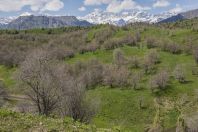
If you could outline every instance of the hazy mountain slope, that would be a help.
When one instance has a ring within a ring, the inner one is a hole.
[[[16,29],[21,30],[25,29],[40,28],[53,28],[69,26],[88,26],[93,25],[86,21],[81,21],[76,18],[77,17],[71,16],[37,16],[31,15],[29,16],[21,16],[14,20],[10,22],[10,23],[6,25],[6,28],[11,29]]]
[[[182,16],[187,19],[191,19],[197,17],[198,17],[198,9],[190,11],[182,13],[181,14]]]
[[[164,20],[160,21],[160,23],[173,22],[180,20],[189,19],[195,18],[198,17],[198,9],[194,10],[181,13],[177,15],[171,17]]]
[[[158,23],[165,23],[170,22],[174,22],[185,19],[183,15],[179,14],[175,16],[173,16],[171,17],[161,21]]]
[[[18,17],[1,17],[0,20],[0,27],[1,29],[5,29],[7,27],[7,23],[8,24],[12,21],[16,19]]]

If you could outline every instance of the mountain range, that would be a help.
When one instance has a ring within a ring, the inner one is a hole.
[[[103,24],[107,23],[120,26],[130,23],[138,22],[155,23],[159,22],[160,21],[168,18],[177,14],[173,13],[167,12],[160,14],[156,15],[148,13],[148,12],[136,10],[133,10],[129,12],[113,13],[103,11],[99,10],[95,10],[95,11],[83,17],[77,17],[82,20],[86,20],[91,23],[98,24]]]
[[[129,23],[141,22],[152,23],[153,23],[174,22],[178,20],[189,19],[193,18],[198,17],[198,9],[181,13],[178,14],[174,13],[167,12],[155,15],[144,11],[134,10],[127,12],[115,13],[105,12],[107,11],[96,10],[93,12],[83,17],[67,16],[52,16],[42,15],[38,16],[32,15],[28,13],[23,14],[18,17],[14,17],[0,18],[0,28],[3,29],[17,29],[19,30],[37,28],[53,28],[69,26],[90,26],[94,24],[105,24],[107,23],[119,26],[122,26]]]
[[[168,18],[161,21],[159,22],[162,23],[173,22],[186,19],[190,19],[198,17],[198,9],[194,9],[196,10],[193,10],[181,13],[178,14]]]
[[[9,22],[5,24],[5,21],[1,22],[1,28],[8,29],[15,29],[20,30],[36,28],[55,28],[69,26],[91,26],[92,24],[86,21],[82,20],[78,20],[76,17],[72,16],[40,16],[28,15],[26,16],[19,16],[18,18],[14,19]]]

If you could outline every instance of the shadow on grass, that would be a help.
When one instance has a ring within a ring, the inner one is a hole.
[[[160,89],[153,93],[154,95],[158,97],[168,95],[169,93],[173,93],[174,91],[174,90],[173,86],[169,85],[165,88],[160,90]]]
[[[194,82],[190,80],[187,80],[181,83],[179,84],[190,84]]]

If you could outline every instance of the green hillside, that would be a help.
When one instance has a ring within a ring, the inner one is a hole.
[[[21,96],[25,95],[24,90],[20,89],[18,82],[16,78],[16,73],[31,49],[43,47],[59,59],[66,64],[72,67],[81,67],[78,72],[77,76],[81,76],[85,72],[89,73],[83,78],[91,78],[86,85],[86,98],[91,101],[96,97],[98,101],[97,112],[90,121],[88,126],[77,123],[66,125],[67,121],[58,118],[56,112],[52,112],[57,118],[51,117],[36,116],[16,113],[4,110],[7,109],[14,110],[21,100],[16,99],[8,99],[4,105],[4,109],[0,110],[0,130],[4,131],[9,130],[15,130],[22,131],[34,129],[42,129],[52,131],[61,131],[66,129],[73,131],[106,131],[100,128],[107,128],[107,131],[129,131],[133,132],[154,131],[175,131],[176,128],[196,130],[197,126],[189,125],[189,120],[196,124],[196,120],[198,104],[197,98],[198,96],[197,88],[198,84],[198,67],[196,61],[196,56],[198,53],[198,31],[195,30],[198,20],[196,19],[174,23],[159,25],[151,25],[139,23],[135,24],[131,24],[124,27],[116,27],[108,25],[100,25],[88,28],[37,29],[25,31],[1,31],[0,40],[0,44],[3,45],[0,49],[0,55],[5,57],[0,57],[0,78],[3,82],[8,95]],[[102,66],[102,72],[95,71],[96,66]],[[159,85],[163,80],[164,86]],[[44,123],[40,127],[39,122]],[[71,70],[71,73],[76,72]]]
[[[54,118],[48,118],[44,116],[37,116],[26,114],[21,114],[2,109],[1,111],[0,109],[0,121],[1,119],[0,127],[0,131],[15,131],[19,132],[24,131],[70,131],[68,132],[77,131],[83,132],[102,131],[111,131],[111,129],[107,129],[97,128],[95,126],[87,125],[83,124],[79,122],[75,122],[75,121],[69,118],[62,119]]]

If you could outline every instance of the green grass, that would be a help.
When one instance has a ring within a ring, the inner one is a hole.
[[[126,131],[132,130],[137,132],[144,131],[144,127],[152,123],[155,112],[153,101],[155,97],[155,93],[153,95],[149,89],[148,83],[151,76],[145,76],[145,80],[142,84],[143,90],[135,90],[128,88],[117,88],[111,89],[107,87],[98,87],[94,89],[89,91],[88,94],[91,97],[99,97],[101,100],[101,104],[98,115],[93,119],[92,124],[94,124],[98,127],[107,128],[111,128],[117,126]],[[177,83],[179,82],[171,78],[170,84],[172,85],[167,90],[160,93],[161,96],[167,97],[172,99],[176,99],[179,95],[187,93],[189,96],[193,96],[193,92],[197,87],[198,84],[197,77],[191,74],[191,70],[195,63],[192,56],[183,54],[179,55],[175,55],[165,52],[159,51],[161,63],[157,65],[157,71],[160,71],[162,69],[168,69],[171,73],[175,66],[179,64],[184,64],[187,71],[187,78],[190,83],[183,84]],[[87,61],[93,58],[97,58],[104,63],[112,63],[113,54],[113,50],[99,50],[95,52],[91,52],[83,54],[78,54],[73,58],[66,62],[73,63],[80,61]],[[139,49],[136,47],[125,46],[121,48],[127,57],[138,56],[143,58],[145,54],[146,54],[150,51],[146,48],[142,49]],[[164,124],[165,128],[170,128],[175,126],[177,120],[178,114],[174,109],[167,113],[164,117]],[[12,72],[13,73],[14,69],[11,70],[1,66],[0,75],[5,82],[7,86],[12,86],[14,83],[11,77]],[[143,97],[145,102],[146,108],[141,110],[138,105],[140,97]]]
[[[117,38],[122,37],[128,34],[130,32],[126,31],[120,30],[119,31],[115,33],[114,37]]]
[[[148,124],[152,123],[153,116],[153,98],[154,97],[150,96],[150,91],[148,90],[139,91],[118,89],[120,88],[111,89],[107,87],[100,87],[102,88],[97,88],[94,90],[90,90],[89,92],[90,96],[97,97],[101,98],[101,107],[99,110],[99,112],[93,121],[93,124],[96,124],[97,127],[108,127],[119,126],[124,130],[143,131],[144,127],[144,124]],[[148,107],[145,109],[140,109],[139,106],[139,100],[142,96],[143,97],[146,105]]]
[[[116,88],[112,89],[104,87],[98,87],[93,90],[89,90],[89,95],[95,97],[100,97],[101,101],[101,106],[100,110],[98,114],[94,119],[92,123],[99,127],[107,127],[120,126],[124,130],[131,130],[139,132],[144,130],[147,125],[152,124],[153,118],[155,114],[155,110],[153,107],[154,104],[153,101],[156,95],[151,93],[150,89],[148,84],[151,76],[145,76],[145,80],[142,84],[143,90],[135,90],[128,88]],[[181,94],[187,94],[191,97],[189,98],[193,97],[193,93],[196,88],[198,84],[197,77],[192,75],[191,72],[192,67],[196,65],[192,56],[192,55],[181,54],[179,55],[174,55],[170,53],[164,52],[159,51],[161,63],[157,65],[157,72],[163,69],[167,69],[173,77],[172,73],[177,64],[184,64],[186,71],[186,76],[188,83],[184,84],[181,84],[172,77],[170,81],[170,87],[166,90],[159,93],[159,95],[163,97],[167,97],[172,100],[177,99]],[[92,58],[96,58],[100,60],[105,63],[112,63],[112,50],[108,51],[100,50],[93,53],[88,53],[81,55],[80,54],[68,61],[74,63],[78,61],[86,61]],[[136,47],[125,46],[121,48],[127,57],[138,56],[142,58],[151,50],[145,49],[139,49]],[[165,129],[171,128],[175,126],[178,116],[178,112],[174,109],[166,113],[163,119]],[[138,101],[140,97],[143,97],[146,105],[148,105],[146,109],[140,109],[138,105]]]
[[[176,43],[181,44],[186,44],[186,41],[188,41],[190,37],[190,39],[192,39],[193,44],[194,44],[198,43],[198,32],[195,32],[191,30],[187,29],[178,29],[172,30],[166,29],[162,29],[159,27],[147,27],[145,31],[142,34],[143,41],[146,37],[150,36],[149,37],[153,36],[151,37],[153,37],[164,40],[164,39],[168,39],[171,40]]]
[[[76,131],[81,132],[90,132],[97,131],[101,130],[101,132],[105,130],[94,127],[96,126],[91,126],[76,122],[69,118],[60,119],[36,115],[26,114],[22,114],[3,109],[0,109],[0,131],[13,131],[17,132],[34,131],[65,131],[72,132]]]
[[[177,94],[181,94],[188,93],[188,94],[192,93],[198,84],[197,79],[198,79],[197,77],[192,75],[192,67],[196,65],[195,64],[194,60],[192,56],[184,55],[186,54],[177,55],[173,55],[168,53],[162,52],[160,54],[162,63],[160,64],[159,65],[159,69],[168,69],[170,72],[174,72],[173,71],[177,64],[178,65],[184,65],[184,66],[186,73],[186,78],[188,82],[189,83],[183,84],[181,84],[177,81],[173,79],[172,78],[171,85],[171,91],[168,92],[167,95],[170,95],[168,96],[173,97],[177,95]]]
[[[112,63],[113,57],[113,50],[98,50],[95,52],[88,52],[83,54],[79,54],[75,55],[75,57],[66,61],[69,63],[75,63],[79,61],[81,61],[85,62],[91,59],[97,58],[99,60],[105,63]],[[139,49],[135,47],[125,46],[121,48],[124,52],[125,55],[129,57],[132,56],[141,56],[143,57],[146,53],[147,49],[143,49],[139,50]]]
[[[167,69],[170,73],[171,77],[170,81],[170,85],[167,89],[156,94],[152,93],[149,87],[149,80],[155,74],[149,75],[145,75],[144,79],[141,83],[142,89],[138,90],[134,90],[130,88],[112,88],[101,86],[99,86],[94,89],[88,91],[88,97],[92,98],[97,97],[101,100],[100,107],[98,113],[94,118],[90,124],[96,125],[97,128],[112,128],[117,127],[124,131],[143,132],[145,127],[152,124],[156,111],[154,107],[154,99],[159,96],[162,97],[167,98],[172,101],[174,101],[180,97],[180,95],[187,94],[190,99],[194,98],[194,92],[198,85],[198,77],[193,75],[192,74],[192,67],[196,66],[192,55],[180,54],[176,55],[158,50],[160,57],[161,63],[156,65],[156,73],[163,69]],[[10,124],[14,122],[12,129],[20,127],[19,131],[29,129],[35,126],[37,127],[39,122],[43,122],[44,126],[47,130],[51,130],[55,129],[60,130],[66,127],[61,119],[56,119],[37,116],[34,118],[30,115],[23,115],[11,112],[5,117],[1,117],[0,124],[4,131],[6,129],[10,130],[6,124]],[[155,37],[159,39],[169,39],[179,44],[186,44],[186,40],[187,36],[191,36],[194,44],[198,43],[198,33],[193,31],[189,29],[176,29],[172,30],[168,29],[163,29],[156,27],[151,26],[146,28],[141,34],[142,38],[142,44],[144,44],[145,38],[149,36]],[[113,57],[113,50],[102,50],[102,49],[95,52],[90,52],[82,54],[76,54],[74,58],[66,60],[66,63],[73,64],[79,61],[85,62],[91,59],[97,58],[99,60],[104,63],[112,63]],[[175,108],[173,108],[165,112],[163,110],[161,111],[163,124],[166,129],[175,127],[177,119],[179,114]],[[10,69],[0,65],[0,78],[5,84],[7,88],[11,91],[13,91],[12,87],[13,87],[15,83],[12,78],[13,73],[16,69]],[[126,57],[131,57],[136,56],[140,57],[142,62],[144,57],[150,50],[144,47],[140,49],[136,47],[125,46],[120,48],[124,53]],[[186,71],[186,75],[187,83],[182,84],[175,80],[172,73],[175,67],[180,64],[184,65]],[[106,25],[90,29],[87,35],[87,41],[91,42],[94,38],[95,33],[107,27]],[[132,29],[129,31],[125,31],[121,29],[115,33],[113,37],[122,37],[129,33],[133,34],[136,32]],[[139,108],[139,99],[143,97],[143,100],[145,107],[144,109]],[[20,128],[21,124],[24,124],[24,127]],[[132,69],[132,71],[136,71],[138,69]],[[5,123],[1,122],[5,119]],[[83,128],[87,126],[83,124]],[[0,110],[0,116],[2,113]]]
[[[79,54],[75,55],[75,57],[71,59],[70,59],[66,62],[71,63],[75,63],[79,61],[81,61],[85,62],[91,59],[92,59],[96,58],[105,63],[109,63],[113,61],[112,60],[113,56],[112,55],[113,51],[99,50],[95,51],[97,52],[88,52],[83,54]]]
[[[11,88],[15,83],[14,79],[13,78],[13,73],[15,70],[15,68],[13,68],[11,69],[4,66],[0,66],[0,80],[3,81],[4,85],[5,83],[6,88]]]

